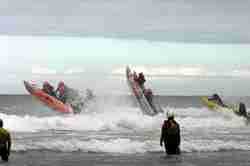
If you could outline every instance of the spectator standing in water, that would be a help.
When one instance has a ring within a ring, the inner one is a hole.
[[[164,120],[164,122],[162,126],[161,131],[160,146],[163,146],[163,141],[165,146],[165,151],[167,155],[176,154],[180,154],[180,148],[179,148],[181,140],[180,135],[180,129],[179,125],[174,119],[174,114],[173,112],[171,113],[167,113],[167,120]]]
[[[7,130],[3,128],[3,122],[1,118],[0,121],[0,155],[2,159],[2,160],[7,162],[9,158],[11,146],[11,139],[10,134]]]

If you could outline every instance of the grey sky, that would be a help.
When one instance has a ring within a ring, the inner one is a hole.
[[[155,90],[162,90],[162,92],[180,95],[186,94],[193,95],[208,94],[217,91],[229,95],[235,94],[240,95],[250,95],[245,89],[250,89],[250,84],[246,84],[250,75],[250,61],[249,57],[250,51],[250,0],[117,0],[4,0],[0,4],[0,59],[0,74],[5,79],[0,82],[0,93],[25,93],[22,83],[23,79],[29,80],[33,79],[38,81],[49,80],[55,83],[59,80],[63,80],[75,87],[82,89],[89,85],[93,88],[102,88],[109,92],[113,90],[128,92],[124,85],[124,71],[126,65],[139,66],[138,70],[143,70],[152,81],[147,83],[154,85]],[[202,81],[204,77],[211,77],[210,81]],[[99,87],[100,80],[107,86]],[[111,77],[114,73],[123,79]],[[240,85],[240,90],[234,89],[235,85]],[[236,84],[227,84],[232,81]],[[160,79],[156,79],[160,74]],[[161,77],[167,75],[165,79]]]
[[[0,34],[17,35],[42,35],[87,36],[121,37],[132,38],[175,41],[196,42],[210,42],[245,43],[250,43],[250,0],[244,0],[237,1],[233,0],[155,0],[90,0],[86,1],[76,0],[67,1],[55,0],[24,0],[20,1],[16,0],[5,0],[0,2],[0,15],[1,23]]]

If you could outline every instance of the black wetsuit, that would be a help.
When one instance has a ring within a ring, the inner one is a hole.
[[[180,147],[179,149],[181,139],[180,138],[180,130],[179,125],[176,121],[172,119],[172,123],[173,123],[171,126],[170,120],[165,120],[161,130],[161,137],[160,142],[161,146],[163,141],[164,142],[166,154],[180,154]]]
[[[247,113],[246,107],[244,103],[240,103],[239,106],[239,111],[234,113],[238,114],[238,115],[243,117],[246,118],[247,122],[248,125],[250,122],[250,117]]]

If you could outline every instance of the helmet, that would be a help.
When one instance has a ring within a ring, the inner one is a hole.
[[[44,84],[45,85],[49,85],[49,82],[48,81],[44,81],[43,85]]]
[[[3,127],[3,121],[4,120],[0,119],[0,127]]]
[[[168,111],[166,114],[166,115],[168,119],[171,118],[173,119],[174,117],[174,112],[172,111]]]
[[[62,81],[60,81],[58,85],[59,86],[64,86],[64,82]]]
[[[215,93],[216,94],[213,94],[214,99],[215,98],[219,98],[219,95]]]

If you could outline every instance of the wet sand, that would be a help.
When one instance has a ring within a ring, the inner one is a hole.
[[[155,153],[133,154],[121,154],[99,153],[92,153],[80,152],[67,153],[47,151],[28,151],[26,152],[15,152],[11,154],[10,160],[8,163],[0,162],[0,165],[17,166],[80,166],[84,165],[91,166],[111,166],[115,165],[124,166],[167,166],[165,165],[172,166],[223,166],[250,166],[250,151],[241,151],[221,152],[183,153],[179,156],[167,156],[163,153]]]

